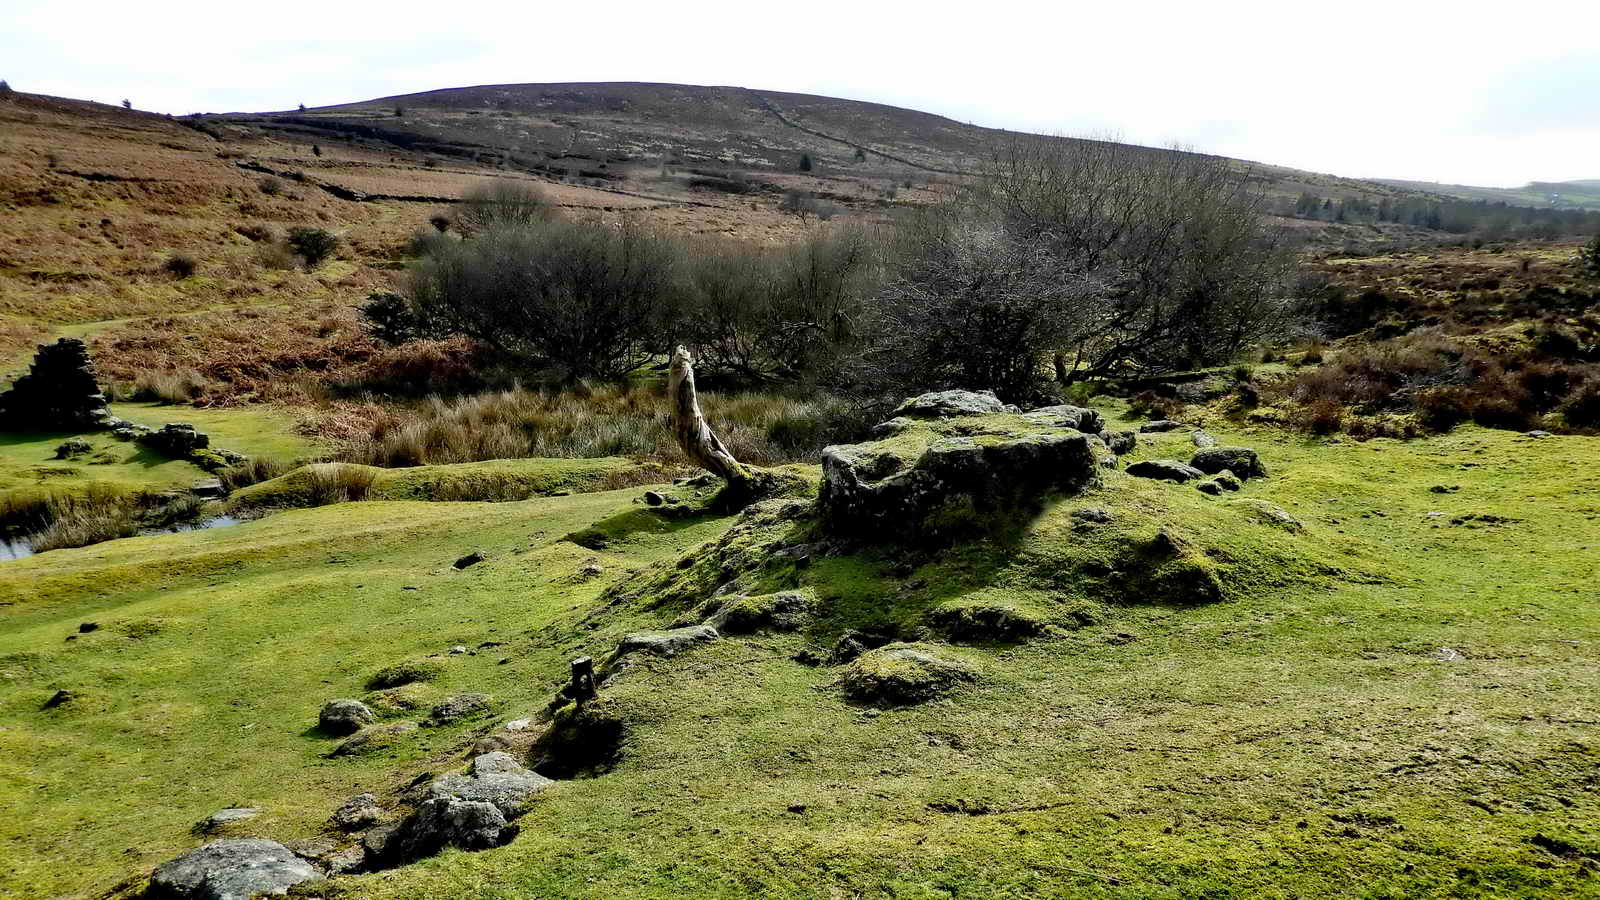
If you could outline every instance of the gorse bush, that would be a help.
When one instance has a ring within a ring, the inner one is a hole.
[[[163,269],[177,278],[181,279],[191,277],[199,266],[193,257],[183,254],[171,254],[163,264]]]
[[[544,193],[536,186],[523,182],[499,178],[470,189],[455,208],[453,220],[458,229],[469,235],[476,235],[498,228],[513,228],[531,226],[550,221],[557,212]],[[452,220],[439,214],[430,220],[438,232],[444,232]]]
[[[291,228],[286,238],[287,245],[304,260],[308,268],[316,268],[332,254],[339,244],[339,237],[321,228],[302,226]]]

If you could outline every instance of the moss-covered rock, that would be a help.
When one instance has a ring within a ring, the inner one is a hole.
[[[1032,606],[995,591],[980,591],[942,603],[930,610],[927,618],[930,625],[956,640],[973,641],[1007,641],[1023,639],[1043,632],[1048,624],[1046,615]]]
[[[923,702],[939,696],[963,684],[978,681],[978,669],[972,663],[947,651],[918,643],[897,643],[864,652],[847,666],[837,681],[840,690],[850,702],[866,705],[896,706]]]
[[[807,591],[784,591],[760,595],[737,595],[725,598],[707,620],[706,624],[725,634],[746,634],[768,629],[783,631],[793,631],[803,626],[815,612],[817,605],[816,598]]]
[[[367,684],[369,690],[398,687],[416,682],[432,681],[443,674],[444,669],[442,664],[428,660],[415,660],[392,665],[379,670],[369,677]]]
[[[1101,459],[1110,455],[1098,438],[1064,424],[1071,416],[999,414],[924,422],[884,440],[825,448],[822,460],[823,474],[818,503],[824,527],[829,533],[872,541],[941,539],[970,529],[994,513],[1009,514],[1036,506],[1047,494],[1079,492],[1098,481]]]

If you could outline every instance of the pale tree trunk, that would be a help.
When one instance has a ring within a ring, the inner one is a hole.
[[[724,479],[736,490],[748,489],[752,483],[751,474],[724,446],[709,427],[698,404],[691,356],[686,348],[679,344],[672,355],[669,372],[669,401],[671,405],[671,424],[676,440],[690,460]]]

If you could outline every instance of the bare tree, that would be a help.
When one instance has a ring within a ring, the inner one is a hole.
[[[1261,192],[1246,172],[1221,158],[1107,142],[1027,137],[997,148],[979,180],[907,226],[901,275],[875,302],[876,333],[888,338],[876,356],[890,370],[927,388],[962,379],[967,387],[992,387],[1022,400],[1028,381],[1053,363],[1058,380],[1169,371],[1226,361],[1278,318],[1286,307],[1278,298],[1286,258],[1264,224]],[[941,362],[938,346],[958,347]]]

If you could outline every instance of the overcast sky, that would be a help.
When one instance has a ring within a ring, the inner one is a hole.
[[[162,112],[253,111],[324,105],[439,88],[498,83],[578,81],[648,81],[741,86],[870,100],[919,109],[982,125],[1069,135],[1114,134],[1142,144],[1182,143],[1198,150],[1356,177],[1388,177],[1497,186],[1600,177],[1600,3],[1592,0],[1309,2],[986,2],[939,5],[808,0],[728,3],[354,2],[285,0],[263,3],[0,0],[0,75],[19,90],[111,102]]]

